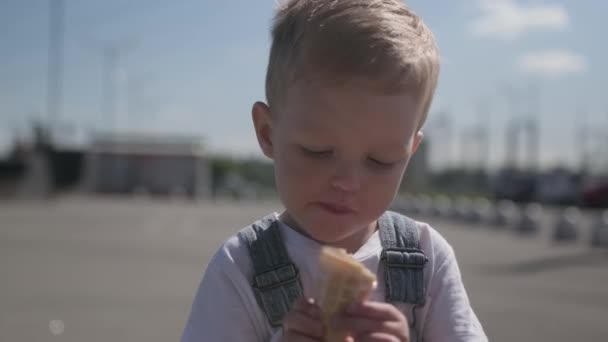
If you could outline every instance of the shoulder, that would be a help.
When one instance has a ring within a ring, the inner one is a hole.
[[[197,341],[207,339],[217,341],[267,340],[271,333],[270,327],[256,300],[251,284],[253,273],[247,242],[240,233],[249,229],[251,224],[224,241],[211,258],[195,297],[188,323],[185,329],[183,341]],[[226,329],[225,322],[233,322],[234,328]]]
[[[423,250],[427,250],[432,253],[435,257],[441,259],[449,257],[454,254],[453,248],[447,240],[435,229],[429,224],[425,222],[420,221],[416,221],[417,227],[420,233],[420,243]]]
[[[272,220],[276,220],[276,213],[271,213],[261,218],[242,228],[236,233],[224,241],[212,257],[207,268],[221,271],[229,274],[236,272],[244,276],[249,279],[253,274],[253,268],[251,258],[249,252],[249,246],[245,235],[254,235],[252,227],[256,226],[256,230],[264,230]]]
[[[246,272],[250,267],[247,245],[238,233],[226,239],[212,256],[208,265],[208,269],[228,271],[240,271],[240,273],[248,273]],[[245,229],[244,227],[241,231]]]
[[[420,247],[427,257],[432,265],[439,265],[454,257],[454,252],[452,247],[446,239],[435,229],[429,224],[425,222],[416,220],[399,213],[391,212],[394,217],[408,218],[414,222],[419,235],[419,243]]]

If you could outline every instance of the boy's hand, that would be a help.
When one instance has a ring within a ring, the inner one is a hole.
[[[336,315],[332,323],[341,329],[349,331],[351,335],[351,341],[362,342],[408,342],[410,339],[409,326],[406,317],[399,310],[389,303],[365,301],[350,305],[343,314]]]
[[[324,328],[320,318],[320,310],[317,304],[315,304],[305,298],[301,297],[294,302],[290,311],[285,317],[283,324],[283,342],[301,342],[323,341],[324,332]]]

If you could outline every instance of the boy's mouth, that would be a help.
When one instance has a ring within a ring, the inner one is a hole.
[[[344,215],[353,213],[355,210],[348,206],[333,203],[323,202],[319,202],[318,205],[323,209],[333,214],[340,215]]]

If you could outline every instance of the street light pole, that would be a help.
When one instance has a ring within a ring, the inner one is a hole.
[[[47,127],[50,131],[52,140],[53,134],[53,127],[59,122],[62,102],[63,72],[64,29],[64,0],[49,0],[49,31],[48,54],[47,103],[47,117],[48,123]]]

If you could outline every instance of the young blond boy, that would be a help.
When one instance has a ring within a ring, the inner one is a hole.
[[[432,34],[420,19],[399,0],[290,0],[280,5],[275,17],[266,83],[267,104],[258,102],[253,105],[252,117],[259,144],[264,154],[274,161],[277,191],[286,210],[280,214],[272,214],[248,228],[264,222],[276,225],[289,260],[293,263],[299,291],[285,314],[274,320],[270,318],[252,280],[255,276],[254,263],[244,231],[228,239],[214,256],[208,266],[193,304],[191,313],[182,337],[182,342],[209,341],[322,341],[325,328],[319,319],[319,308],[313,301],[318,270],[317,256],[322,245],[344,248],[378,277],[379,284],[366,301],[353,304],[333,321],[334,325],[350,332],[349,341],[488,341],[469,303],[452,247],[426,223],[414,222],[419,248],[426,258],[424,266],[424,297],[419,304],[386,302],[387,281],[381,263],[382,246],[378,223],[395,197],[407,165],[423,138],[421,130],[430,107],[439,75],[439,54]]]

